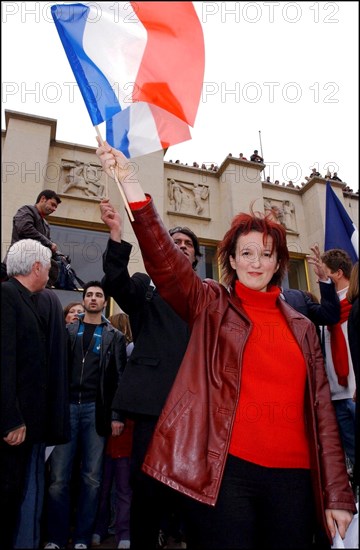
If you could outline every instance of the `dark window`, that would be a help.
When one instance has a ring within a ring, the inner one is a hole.
[[[203,255],[200,259],[197,268],[197,272],[201,279],[211,278],[217,281],[219,280],[219,272],[218,265],[216,257],[216,246],[212,245],[200,245],[200,250]]]
[[[287,289],[291,288],[292,289],[309,290],[307,279],[305,264],[305,260],[302,258],[290,258],[290,262],[288,274],[284,279],[282,283],[283,288]]]
[[[102,255],[106,248],[108,239],[108,233],[99,231],[69,227],[55,225],[51,225],[51,238],[58,246],[60,252],[70,258],[71,267],[80,278],[85,282],[92,280],[101,280],[104,274],[102,267]]]

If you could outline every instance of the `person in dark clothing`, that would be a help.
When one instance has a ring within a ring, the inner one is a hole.
[[[45,218],[56,210],[61,201],[60,197],[53,190],[47,189],[39,193],[35,205],[26,205],[19,208],[13,218],[13,225],[12,230],[11,245],[20,240],[25,239],[33,239],[38,241],[44,246],[50,249],[53,255],[57,252],[58,246],[50,239],[50,227]],[[51,273],[49,276],[51,280],[56,280],[58,273],[58,266],[56,261],[52,258],[51,263]],[[6,281],[8,277],[6,264],[8,255],[7,253],[1,265],[1,281]]]
[[[47,434],[46,441],[33,446],[32,456],[28,468],[25,490],[23,496],[14,543],[14,548],[39,548],[41,539],[41,525],[45,488],[45,447],[68,442],[70,438],[70,420],[68,375],[66,351],[66,336],[65,323],[62,306],[60,300],[52,290],[46,288],[38,293],[34,294],[33,299],[38,313],[46,332],[48,376],[47,391],[47,410],[46,414],[47,428]]]
[[[340,319],[337,324],[324,327],[325,361],[325,366],[330,388],[332,403],[335,410],[344,449],[348,459],[353,465],[355,462],[355,456],[356,406],[354,400],[354,395],[356,391],[356,385],[355,374],[349,350],[349,345],[347,331],[347,323],[350,311],[352,307],[347,298],[350,277],[353,265],[349,255],[344,249],[329,249],[322,254],[321,258],[327,269],[328,276],[333,280],[340,302]]]
[[[14,216],[11,243],[11,245],[21,239],[29,238],[37,240],[47,247],[53,252],[57,252],[57,245],[50,240],[50,228],[45,218],[56,210],[61,201],[60,197],[52,190],[43,190],[37,197],[35,205],[27,205],[20,207]]]
[[[320,173],[315,169],[317,168],[312,168],[312,171],[310,175],[310,178],[315,177],[322,177]]]
[[[307,317],[317,326],[333,324],[339,321],[340,315],[340,304],[333,284],[322,281],[319,281],[319,286],[321,298],[321,303],[315,301],[304,291],[296,289],[283,289],[282,293],[285,300],[288,303],[295,309]]]
[[[314,271],[318,279],[320,294],[321,298],[320,303],[315,301],[304,291],[296,289],[282,289],[282,295],[283,299],[299,312],[306,316],[315,324],[320,341],[322,342],[321,331],[320,327],[337,323],[340,318],[340,302],[334,284],[328,276],[321,260],[320,248],[315,244],[311,249],[313,256],[308,257],[308,262],[313,265]]]
[[[6,265],[4,261],[2,261],[1,264],[0,278],[0,282],[4,282],[4,281],[8,280],[7,271]]]
[[[176,493],[144,474],[141,469],[145,454],[159,416],[177,373],[189,339],[189,329],[187,325],[160,296],[147,274],[139,273],[129,276],[128,267],[132,246],[122,239],[122,220],[114,209],[112,217],[106,214],[101,217],[110,230],[110,237],[103,259],[103,269],[105,274],[102,283],[106,291],[129,316],[134,340],[134,347],[113,402],[113,409],[122,411],[135,420],[131,461],[132,467],[131,477],[133,490],[130,525],[131,541],[131,548],[151,550],[157,546],[158,536],[163,516],[178,505],[174,499],[179,497]],[[197,236],[187,227],[175,227],[169,231],[174,241],[195,268],[201,255]],[[102,212],[108,201],[104,200],[101,204]]]
[[[341,182],[343,181],[338,177],[337,172],[334,172],[332,178],[331,176],[331,180]]]
[[[53,297],[56,302],[57,297],[39,296],[47,283],[50,266],[51,251],[34,239],[25,239],[17,242],[9,248],[8,259],[8,268],[9,280],[1,284],[1,361],[0,426],[1,433],[0,448],[0,502],[2,513],[1,541],[5,548],[12,548],[22,501],[27,491],[27,474],[33,451],[36,445],[62,443],[68,440],[69,414],[67,406],[67,372],[64,357],[52,338],[55,333],[61,347],[64,325],[60,304],[61,318],[57,317],[59,306],[51,302]]]
[[[85,285],[83,293],[83,304],[86,314],[81,314],[80,319],[67,325],[70,387],[70,408],[71,438],[69,442],[63,445],[57,445],[50,456],[50,481],[48,495],[47,518],[47,548],[57,548],[66,546],[69,534],[70,502],[70,483],[75,455],[81,442],[80,458],[81,464],[79,498],[77,503],[75,527],[73,537],[74,548],[82,548],[90,546],[93,526],[96,516],[100,487],[106,435],[120,435],[123,428],[122,418],[110,410],[114,393],[120,381],[121,375],[126,363],[126,348],[124,335],[116,329],[101,315],[107,302],[105,293],[100,282],[92,280]]]
[[[263,158],[258,154],[258,150],[254,150],[254,152],[250,157],[250,161],[258,163],[263,163]]]

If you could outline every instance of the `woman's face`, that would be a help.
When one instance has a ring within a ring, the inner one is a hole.
[[[65,318],[65,322],[68,324],[69,323],[71,323],[78,319],[78,314],[80,313],[84,313],[84,309],[82,305],[81,304],[77,304],[79,305],[76,305],[71,308],[70,309]]]
[[[263,233],[252,231],[246,235],[241,235],[237,240],[235,258],[230,255],[230,262],[231,266],[236,272],[239,281],[247,287],[254,290],[265,292],[270,281],[278,268],[277,256],[276,251],[271,255],[271,251],[273,240],[269,235],[265,243],[263,241]]]

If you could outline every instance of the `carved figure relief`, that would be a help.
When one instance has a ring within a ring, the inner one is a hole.
[[[170,203],[174,205],[174,208],[176,212],[180,212],[181,208],[182,200],[182,195],[183,191],[180,184],[173,179],[169,179],[169,195]]]
[[[288,200],[280,201],[276,201],[266,198],[264,200],[264,207],[265,215],[270,216],[270,218],[284,226],[288,231],[297,232],[297,228],[295,212],[295,207],[293,203]]]
[[[288,231],[292,231],[296,232],[297,231],[297,227],[295,213],[295,208],[294,204],[290,201],[289,200],[285,200],[284,199],[282,208],[283,210],[283,224]]]
[[[90,196],[101,198],[104,196],[104,192],[105,186],[99,181],[102,173],[101,167],[90,163],[84,163],[78,160],[74,161],[64,161],[62,165],[63,170],[69,171],[65,178],[65,182],[62,191],[63,193],[67,193],[72,189],[80,192],[80,194],[90,197]]]
[[[168,195],[171,208],[176,212],[188,213],[189,214],[204,215],[204,211],[207,206],[208,210],[210,190],[209,192],[209,186],[196,184],[180,182],[173,179],[168,179]]]

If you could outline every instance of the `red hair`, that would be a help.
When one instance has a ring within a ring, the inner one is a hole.
[[[219,244],[218,249],[218,256],[222,270],[222,280],[226,286],[234,284],[237,278],[236,271],[231,267],[230,260],[230,256],[235,258],[237,241],[241,235],[246,235],[252,231],[256,231],[263,234],[263,243],[270,236],[273,240],[271,253],[276,252],[279,268],[274,274],[269,284],[272,285],[280,285],[283,278],[288,268],[289,258],[289,254],[286,241],[286,230],[282,225],[272,220],[267,216],[252,212],[251,214],[241,213],[235,216],[232,221],[230,229],[226,233],[223,239]]]

